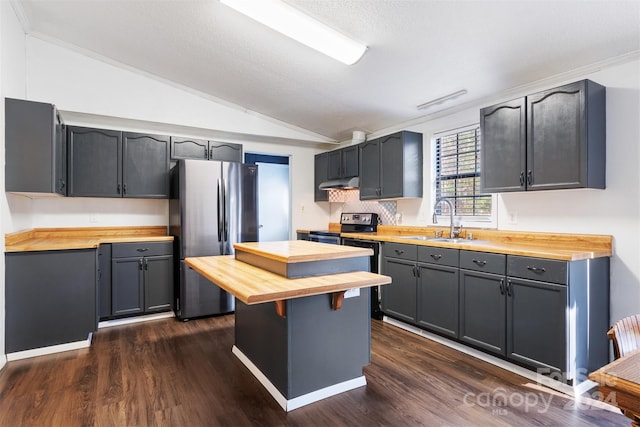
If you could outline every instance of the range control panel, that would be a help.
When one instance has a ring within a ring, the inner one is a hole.
[[[342,213],[340,224],[347,224],[367,226],[373,226],[378,224],[378,215],[375,213]]]

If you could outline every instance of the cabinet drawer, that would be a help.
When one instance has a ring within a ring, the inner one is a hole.
[[[508,256],[507,275],[510,276],[555,283],[566,284],[567,280],[567,263],[563,261],[552,260],[517,256]]]
[[[112,258],[119,258],[141,256],[172,255],[173,251],[173,242],[169,241],[164,242],[145,242],[123,243],[116,243],[112,244]]]
[[[418,260],[419,262],[443,265],[458,267],[459,258],[459,250],[455,249],[444,248],[425,246],[418,246]]]
[[[417,260],[417,246],[415,245],[392,243],[384,242],[383,249],[383,255],[386,257],[390,257],[415,261]]]
[[[471,251],[460,251],[460,268],[469,270],[480,271],[497,274],[504,275],[506,268],[506,255]]]

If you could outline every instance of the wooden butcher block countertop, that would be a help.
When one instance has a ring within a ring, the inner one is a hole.
[[[373,255],[373,250],[366,248],[361,248],[348,246],[332,245],[322,243],[299,240],[293,241],[260,242],[234,243],[235,250],[249,253],[284,263],[294,263],[337,259],[354,257],[369,256]]]
[[[423,236],[434,237],[436,228],[422,228],[387,226],[378,226],[378,233],[341,233],[341,237],[347,237],[368,240],[449,248],[493,253],[497,253],[568,261],[572,261],[612,256],[612,237],[607,235],[594,235],[560,234],[528,232],[470,229],[464,231],[463,238],[469,232],[473,234],[473,240],[460,239],[456,242],[408,239],[407,236]],[[439,228],[438,231],[445,231],[445,237],[448,233],[448,229]]]
[[[366,287],[391,283],[391,277],[362,271],[289,279],[235,259],[233,255],[229,256],[217,256],[186,258],[185,263],[196,271],[246,304],[253,304],[284,300],[294,298],[344,291],[355,288]]]
[[[172,241],[174,236],[167,236],[167,226],[146,226],[136,227],[105,227],[53,228],[42,228],[5,234],[5,252],[21,252],[55,250],[86,249],[97,248],[100,243],[108,243],[144,242],[159,241]]]
[[[449,236],[449,226],[424,226],[379,225],[376,233],[340,233],[341,237],[346,237],[367,240],[448,248],[533,257],[566,261],[572,261],[605,257],[611,257],[613,253],[613,238],[609,235],[600,235],[515,231],[473,228],[463,228],[461,237],[464,239],[454,242],[427,240],[408,239],[407,236],[420,236],[435,237],[436,232],[442,233],[445,238]],[[340,224],[334,223],[329,223],[329,230],[340,232]],[[464,240],[470,232],[473,236],[473,240]]]

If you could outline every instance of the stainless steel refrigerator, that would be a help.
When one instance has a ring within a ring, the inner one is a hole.
[[[232,312],[235,308],[235,302],[232,296],[185,265],[184,259],[188,257],[227,255],[233,254],[233,244],[237,242],[249,242],[258,240],[257,189],[257,166],[238,163],[201,160],[179,160],[171,173],[172,195],[170,201],[170,232],[175,238],[176,267],[175,311],[178,318],[185,320],[191,318]]]

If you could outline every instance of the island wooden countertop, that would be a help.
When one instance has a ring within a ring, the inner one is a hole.
[[[290,279],[237,260],[232,256],[215,256],[186,258],[185,263],[199,273],[225,290],[246,304],[253,304],[277,301],[307,296],[341,292],[351,289],[380,285],[391,283],[391,277],[363,271]]]
[[[235,243],[234,247],[236,251],[246,252],[276,261],[289,264],[294,263],[338,259],[356,257],[365,257],[372,256],[373,252],[371,249],[337,245],[330,245],[323,243],[313,242],[302,240],[296,240],[292,241],[258,242]]]
[[[174,236],[166,236],[167,228],[163,226],[136,226],[132,227],[89,227],[67,228],[41,228],[5,234],[5,252],[21,252],[55,250],[88,249],[96,248],[102,243],[148,242],[157,241],[172,241]]]

